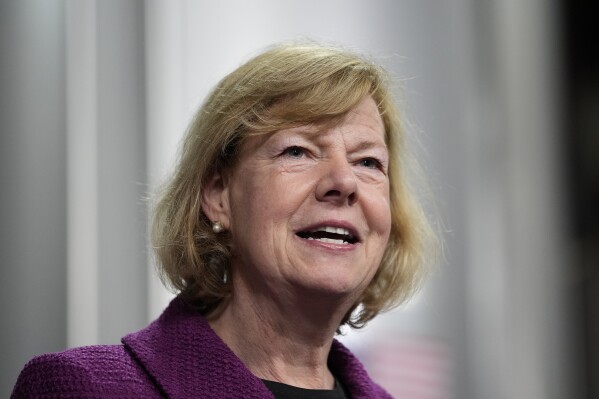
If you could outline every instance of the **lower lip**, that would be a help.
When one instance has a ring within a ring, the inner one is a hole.
[[[305,239],[295,235],[297,239],[313,248],[317,248],[324,249],[332,251],[351,251],[355,249],[359,244],[359,242],[351,244],[340,244],[325,242],[318,240],[311,240]]]

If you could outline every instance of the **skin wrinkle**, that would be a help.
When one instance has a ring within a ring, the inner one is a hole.
[[[326,366],[326,359],[330,350],[332,337],[323,337],[320,333],[313,337],[307,337],[302,333],[293,333],[295,327],[293,321],[286,319],[275,319],[266,317],[265,315],[283,311],[267,298],[258,301],[260,305],[253,301],[244,301],[246,287],[240,287],[239,295],[235,294],[233,300],[239,299],[247,305],[241,313],[242,306],[232,306],[233,318],[237,320],[243,320],[242,325],[235,329],[225,330],[225,335],[220,337],[226,342],[245,342],[234,351],[239,358],[244,359],[251,358],[255,360],[254,365],[248,365],[253,374],[261,378],[288,383],[292,385],[322,388],[323,381],[333,384],[333,380]],[[273,350],[267,343],[284,341],[281,346],[286,346],[287,351]],[[218,322],[210,321],[215,331],[219,331]],[[310,345],[312,351],[305,351],[306,345]],[[311,327],[312,332],[323,325]],[[315,351],[321,352],[319,356],[312,356]],[[306,373],[306,367],[311,371]],[[298,303],[290,306],[297,307]],[[248,317],[249,314],[256,317]]]
[[[310,127],[285,129],[268,136],[255,136],[248,139],[241,150],[237,167],[210,189],[218,200],[203,208],[211,212],[210,219],[227,221],[234,245],[231,263],[233,286],[233,295],[223,312],[209,321],[214,330],[232,349],[254,374],[262,378],[308,388],[333,389],[334,379],[327,367],[327,358],[335,332],[344,316],[370,282],[380,263],[390,232],[389,180],[385,170],[388,158],[382,121],[372,97],[367,96],[337,124],[311,133]],[[323,220],[346,220],[353,224],[362,241],[345,248],[305,241],[294,233]],[[382,169],[365,166],[360,162],[366,158],[377,158],[383,165]],[[307,149],[299,156],[292,156],[285,152],[290,145]]]

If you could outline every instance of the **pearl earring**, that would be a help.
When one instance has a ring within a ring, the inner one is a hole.
[[[212,223],[212,229],[214,233],[218,234],[224,231],[224,229],[220,222],[216,221]]]

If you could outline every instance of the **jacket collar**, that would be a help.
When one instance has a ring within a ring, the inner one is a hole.
[[[160,317],[144,329],[124,337],[122,342],[167,397],[171,399],[181,399],[193,397],[221,398],[225,399],[244,398],[275,399],[259,378],[255,377],[240,360],[216,334],[200,314],[186,305],[178,296],[169,305]],[[338,341],[334,340],[329,357],[329,368],[343,384],[351,398],[358,399],[377,398],[383,391],[371,381],[360,362]]]

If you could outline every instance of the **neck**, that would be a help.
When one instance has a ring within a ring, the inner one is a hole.
[[[289,293],[273,295],[256,294],[257,290],[251,290],[240,281],[234,281],[234,295],[219,314],[209,320],[210,325],[216,333],[244,363],[253,374],[262,379],[276,381],[304,388],[319,389],[333,389],[335,380],[327,366],[328,356],[336,329],[351,304],[342,303],[338,300],[319,298],[309,295],[293,295]]]

